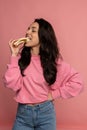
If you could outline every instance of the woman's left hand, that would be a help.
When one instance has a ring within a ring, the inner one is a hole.
[[[48,100],[53,100],[51,92],[49,92],[48,95]]]

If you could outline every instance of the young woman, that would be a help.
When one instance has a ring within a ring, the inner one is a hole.
[[[83,88],[83,84],[81,79],[79,73],[72,68],[69,64],[65,63],[61,57],[56,38],[53,28],[50,23],[45,20],[41,18],[42,19],[35,19],[35,20],[28,28],[26,33],[26,37],[30,40],[27,42],[21,42],[18,46],[14,46],[18,40],[14,40],[9,42],[9,47],[10,45],[12,55],[11,56],[10,64],[8,64],[8,68],[5,74],[5,82],[6,86],[16,92],[15,99],[18,104],[17,114],[13,128],[13,130],[56,130],[56,123],[55,112],[53,102],[55,99],[60,97],[65,98],[70,98],[74,96],[75,96],[81,92]]]

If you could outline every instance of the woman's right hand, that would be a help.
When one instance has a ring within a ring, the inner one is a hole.
[[[20,45],[16,47],[15,48],[14,43],[18,40],[10,40],[9,43],[10,48],[12,55],[12,56],[16,56],[21,52],[19,51],[23,48],[24,44],[23,42],[21,45]]]

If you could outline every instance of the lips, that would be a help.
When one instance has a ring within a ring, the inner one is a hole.
[[[33,40],[31,39],[33,38],[29,37],[28,36],[29,40]]]
[[[26,34],[26,37],[30,40],[32,40],[32,37],[30,35]]]

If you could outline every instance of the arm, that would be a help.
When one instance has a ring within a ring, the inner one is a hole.
[[[70,98],[75,96],[79,94],[83,89],[83,84],[80,74],[68,64],[61,60],[58,66],[58,72],[56,82],[55,82],[53,86],[52,84],[51,91],[50,89],[53,99],[54,99],[58,97],[66,98]]]
[[[20,44],[18,47],[14,47],[13,44],[18,40],[14,40],[9,42],[9,46],[11,50],[11,54],[12,56],[11,57],[10,64],[7,65],[7,70],[4,77],[4,82],[6,87],[10,88],[15,91],[18,91],[20,88],[21,90],[21,88],[23,84],[23,78],[21,74],[20,69],[18,64],[19,56],[18,56],[20,52],[20,50],[23,46],[23,43],[20,47]]]
[[[19,60],[18,56],[11,56],[11,59],[10,64],[7,65],[7,70],[5,74],[4,79],[5,86],[15,91],[17,91],[22,87],[23,83],[23,78],[20,72],[20,69],[18,65],[18,58]]]

